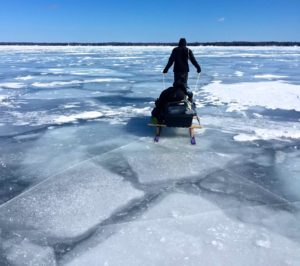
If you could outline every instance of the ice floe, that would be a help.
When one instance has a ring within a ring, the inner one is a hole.
[[[232,210],[230,215],[213,203],[199,196],[186,195],[177,193],[169,196],[145,213],[142,219],[116,227],[116,233],[107,238],[104,242],[94,240],[92,245],[83,245],[82,249],[87,251],[81,254],[77,249],[78,255],[66,256],[64,263],[68,265],[150,265],[252,265],[264,265],[268,264],[275,265],[293,264],[300,260],[298,244],[266,227],[260,227],[239,219],[239,209]],[[259,208],[261,217],[275,213],[266,207],[257,208],[251,207],[245,209],[251,217]],[[284,219],[292,216],[288,212],[284,215],[277,217],[279,223],[284,223]]]
[[[131,200],[143,196],[143,192],[135,189],[121,177],[108,171],[92,162],[87,160],[63,172],[45,180],[44,182],[34,187],[28,192],[23,194],[2,206],[0,213],[0,223],[2,228],[7,227],[14,228],[23,232],[35,230],[34,235],[61,238],[79,236],[89,230],[109,217],[116,210]]]
[[[159,148],[148,146],[142,147],[139,145],[133,144],[129,146],[126,146],[126,150],[121,149],[121,153],[127,158],[129,164],[135,171],[140,182],[147,184],[147,183],[164,182],[168,180],[178,180],[187,178],[188,176],[200,178],[212,172],[216,171],[216,169],[224,167],[229,161],[234,159],[235,155],[229,156],[223,156],[219,154],[204,152],[195,153],[195,150],[185,149],[187,150],[168,148],[168,141]],[[173,156],[169,156],[171,152]]]

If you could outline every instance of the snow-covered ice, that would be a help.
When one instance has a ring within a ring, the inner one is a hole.
[[[203,129],[196,131],[197,146],[190,145],[187,129],[164,129],[159,143],[153,143],[153,128],[147,127],[154,102],[163,89],[162,71],[173,47],[140,46],[120,47],[93,47],[0,46],[0,265],[211,265],[300,265],[300,79],[299,75],[300,47],[191,47],[202,68],[199,82],[196,87],[197,74],[192,65],[189,75],[189,85],[194,94]],[[171,70],[165,78],[166,88],[173,83]]]
[[[5,83],[0,83],[0,88],[7,88],[16,89],[20,89],[26,86],[25,85],[25,84],[17,82],[3,82]]]
[[[300,111],[300,85],[295,85],[280,81],[271,81],[267,82],[248,82],[228,84],[218,83],[212,83],[200,89],[208,93],[207,100],[215,101],[216,100],[228,104],[229,108],[232,105],[238,105],[242,107],[255,106],[261,106],[270,109],[276,109],[291,110]]]

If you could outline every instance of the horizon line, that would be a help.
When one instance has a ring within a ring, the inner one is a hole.
[[[108,45],[117,46],[153,46],[151,45],[160,46],[177,46],[179,42],[124,42],[120,41],[102,42],[21,42],[0,42],[0,45],[36,45],[47,46],[45,45],[54,46],[60,46],[58,45],[65,46],[110,46]],[[247,46],[260,46],[258,45],[267,46],[300,46],[300,42],[296,41],[217,41],[215,42],[192,42],[188,43],[188,46]]]

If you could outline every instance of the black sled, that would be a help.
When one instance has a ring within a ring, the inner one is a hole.
[[[194,129],[201,128],[200,119],[197,114],[195,104],[186,99],[181,101],[175,102],[171,102],[167,103],[163,111],[160,115],[158,120],[152,116],[151,123],[148,125],[156,127],[156,133],[154,138],[154,142],[158,142],[160,137],[161,133],[163,127],[188,128],[189,129],[190,141],[192,145],[195,145],[196,143],[194,132]]]

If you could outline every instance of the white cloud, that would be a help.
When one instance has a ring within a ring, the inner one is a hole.
[[[222,23],[226,20],[224,19],[226,18],[222,17],[217,20],[217,21],[221,23]]]

